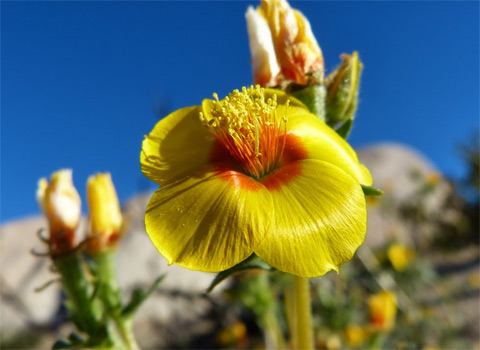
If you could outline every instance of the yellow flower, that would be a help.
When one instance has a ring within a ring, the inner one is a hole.
[[[370,317],[370,322],[376,331],[390,331],[394,326],[397,309],[397,299],[395,293],[388,291],[383,291],[368,298],[368,302]]]
[[[246,16],[254,73],[254,82],[264,86],[273,86],[285,79],[294,81],[300,84],[306,84],[307,80],[306,74],[312,71],[319,70],[324,71],[324,62],[322,52],[312,32],[310,24],[306,18],[299,11],[292,9],[286,0],[262,0],[262,5],[255,10],[251,6],[247,11]]]
[[[81,201],[78,193],[73,185],[72,176],[72,172],[69,168],[53,173],[49,184],[46,178],[39,179],[36,195],[37,200],[43,213],[47,218],[50,228],[49,227],[50,234],[49,238],[50,252],[53,255],[61,254],[69,251],[73,249],[75,245],[75,232],[78,226],[81,215]]]
[[[367,339],[369,335],[367,330],[360,326],[355,324],[349,324],[344,331],[344,335],[345,341],[348,345],[352,347],[356,347],[360,345]]]
[[[233,91],[224,101],[205,99],[201,105],[177,110],[159,122],[143,142],[141,157],[142,171],[147,177],[161,185],[149,202],[145,215],[146,229],[153,243],[170,264],[175,263],[190,269],[215,272],[230,268],[255,253],[277,269],[304,277],[319,276],[351,259],[355,251],[364,240],[366,228],[366,203],[360,184],[370,185],[372,181],[369,171],[359,163],[355,152],[335,131],[309,112],[302,103],[280,91],[265,89],[258,87]]]
[[[228,328],[223,329],[216,334],[216,338],[217,344],[223,347],[233,345],[244,345],[248,342],[247,335],[247,329],[244,323],[240,321],[238,321]]]
[[[409,262],[414,258],[415,254],[413,250],[408,248],[403,245],[398,243],[394,243],[388,248],[387,252],[387,256],[394,269],[398,271],[403,271],[407,267]]]
[[[88,245],[89,252],[97,252],[106,249],[112,248],[116,246],[120,234],[123,221],[122,215],[117,195],[111,177],[109,173],[99,174],[89,177],[87,184],[87,196],[90,213],[90,225]]]
[[[431,172],[433,173],[428,174],[426,182],[427,182],[427,184],[432,186],[436,185],[442,180],[442,176],[441,174],[436,172]]]

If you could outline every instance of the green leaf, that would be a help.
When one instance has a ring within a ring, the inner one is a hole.
[[[165,277],[165,274],[158,277],[147,291],[144,291],[140,288],[133,290],[131,298],[128,304],[123,308],[122,313],[122,318],[127,318],[132,317],[141,304],[156,290],[158,286]]]
[[[338,128],[335,130],[339,136],[340,135],[343,139],[346,139],[349,135],[351,131],[353,124],[353,119],[349,119]]]
[[[379,189],[369,186],[361,185],[363,191],[366,196],[380,196],[384,194],[384,192]]]
[[[229,269],[228,269],[217,274],[216,278],[212,282],[206,292],[209,293],[221,282],[236,273],[242,271],[250,269],[260,269],[268,271],[273,271],[274,269],[264,261],[260,258],[253,253],[250,257]]]

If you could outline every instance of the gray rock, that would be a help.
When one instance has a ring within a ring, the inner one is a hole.
[[[398,209],[401,205],[406,204],[410,201],[417,201],[416,195],[425,182],[436,177],[440,176],[440,180],[429,194],[423,198],[424,209],[428,215],[436,215],[440,209],[442,203],[451,190],[450,186],[445,180],[441,179],[441,174],[430,161],[416,151],[406,146],[392,143],[383,143],[365,147],[358,151],[359,160],[370,170],[373,178],[373,186],[384,191],[384,195],[375,200],[375,205],[368,205],[368,229],[365,242],[368,247],[373,248],[381,247],[389,240],[396,240],[408,245],[413,243],[412,228],[404,222],[402,218],[398,216]]]

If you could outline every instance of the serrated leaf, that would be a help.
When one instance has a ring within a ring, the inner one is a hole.
[[[215,278],[212,282],[206,292],[209,293],[221,282],[236,273],[242,271],[250,269],[261,269],[267,271],[271,271],[275,269],[273,268],[255,254],[252,254],[251,256],[242,262],[236,265],[231,268],[221,272],[217,274]]]
[[[384,192],[379,189],[369,186],[361,185],[362,187],[362,189],[365,195],[370,196],[380,196],[384,194]]]
[[[131,298],[128,304],[123,308],[122,313],[122,317],[127,318],[132,317],[141,304],[153,293],[161,282],[165,277],[165,275],[161,275],[155,280],[149,289],[145,291],[139,288],[134,290],[132,293]]]
[[[353,126],[353,119],[349,119],[338,128],[335,130],[339,136],[340,135],[343,139],[346,139],[349,135]]]

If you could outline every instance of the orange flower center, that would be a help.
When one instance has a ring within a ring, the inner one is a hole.
[[[259,179],[275,170],[282,158],[285,147],[287,117],[277,115],[277,97],[274,93],[271,98],[265,99],[264,89],[257,85],[248,88],[243,87],[241,92],[235,89],[228,97],[220,101],[217,94],[213,94],[215,101],[212,109],[208,116],[200,112],[200,119],[210,132],[242,169],[245,173],[255,178]]]

